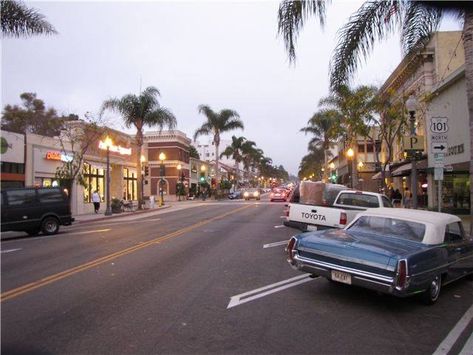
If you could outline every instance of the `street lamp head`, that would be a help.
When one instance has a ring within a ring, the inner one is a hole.
[[[354,152],[352,148],[349,148],[346,153],[346,154],[348,158],[352,158],[354,156]]]
[[[201,165],[201,168],[200,168],[202,172],[205,172],[206,168],[206,166],[205,165]]]
[[[141,155],[140,159],[141,163],[147,162],[146,161],[146,157],[143,155]]]
[[[335,165],[332,161],[329,165],[329,168],[333,170],[334,168],[335,170]]]
[[[164,152],[161,152],[159,155],[159,159],[160,161],[164,161],[166,158],[166,156]]]
[[[178,164],[177,166],[177,170],[179,170],[179,172],[182,168],[181,164]]]
[[[416,111],[417,107],[417,100],[414,95],[410,95],[408,99],[407,99],[405,104],[406,108],[409,113],[413,113]]]
[[[108,136],[106,136],[106,138],[104,140],[104,144],[106,148],[110,148],[113,144],[113,143],[112,139]]]

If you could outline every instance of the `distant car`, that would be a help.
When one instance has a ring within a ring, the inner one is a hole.
[[[23,231],[31,235],[36,235],[41,231],[43,234],[50,235],[58,233],[60,225],[69,225],[75,220],[71,216],[69,197],[62,188],[14,188],[1,191],[1,231]]]
[[[240,199],[241,197],[241,191],[235,191],[231,193],[228,196],[229,199]]]
[[[270,202],[277,201],[286,201],[288,194],[287,190],[280,188],[274,188],[270,194]]]
[[[421,294],[425,303],[432,304],[437,301],[442,286],[465,276],[473,279],[473,239],[465,234],[460,218],[449,214],[408,209],[378,208],[359,213],[353,222],[342,230],[329,230],[305,233],[292,237],[287,245],[288,261],[295,269],[338,282],[358,286],[401,297]]]
[[[247,189],[243,194],[244,199],[247,200],[253,199],[258,200],[260,200],[261,195],[258,189]]]

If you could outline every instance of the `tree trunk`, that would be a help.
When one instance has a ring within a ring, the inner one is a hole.
[[[355,143],[351,143],[354,154],[352,158],[351,165],[352,163],[352,188],[357,189],[359,188],[358,173],[357,168],[358,168],[357,164],[358,154],[357,150],[358,146],[356,138],[354,142]]]
[[[141,158],[142,152],[143,138],[143,134],[142,130],[138,130],[137,132],[136,139],[137,146],[138,146],[136,155],[137,177],[137,192],[138,208],[140,211],[143,207],[142,192],[142,173]]]
[[[214,138],[216,157],[216,186],[217,194],[218,196],[219,186],[219,150],[220,138],[218,133],[217,133]]]
[[[465,54],[465,74],[469,119],[470,137],[470,158],[469,169],[470,191],[470,235],[473,235],[473,10],[469,8],[465,8],[465,14],[463,32],[463,43]]]
[[[328,181],[327,175],[328,173],[328,168],[327,164],[328,160],[328,149],[324,149],[324,167],[323,176],[322,178],[323,182],[327,183]]]

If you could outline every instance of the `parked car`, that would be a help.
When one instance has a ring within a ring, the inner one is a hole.
[[[228,196],[229,199],[240,199],[241,197],[241,191],[235,191],[231,193]]]
[[[69,198],[65,191],[61,188],[14,188],[1,191],[1,231],[23,231],[31,235],[37,235],[40,231],[44,234],[49,235],[58,233],[60,225],[70,225],[74,220],[71,215]]]
[[[271,191],[270,196],[270,202],[277,201],[286,201],[288,194],[287,190],[282,188],[275,188]]]
[[[258,200],[260,200],[260,194],[259,189],[253,188],[255,189],[250,189],[246,190],[243,194],[244,199],[247,200],[253,199]]]
[[[305,233],[292,237],[287,245],[288,261],[295,269],[312,274],[314,277],[321,276],[333,281],[366,288],[401,297],[421,294],[426,303],[431,304],[437,301],[442,286],[465,276],[473,278],[473,239],[465,234],[461,221],[457,216],[443,213],[408,209],[378,208],[361,212],[352,223],[342,230],[329,230]]]
[[[290,203],[285,211],[286,219],[282,222],[287,226],[297,228],[303,231],[312,231],[320,229],[335,228],[343,228],[353,220],[358,213],[367,210],[368,208],[393,207],[391,201],[384,195],[378,193],[354,190],[339,190],[338,188],[330,191],[339,191],[335,199],[331,199],[330,205],[323,205],[325,206],[296,203]]]

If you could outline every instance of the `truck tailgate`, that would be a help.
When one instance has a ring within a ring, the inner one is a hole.
[[[288,206],[290,207],[288,220],[292,222],[296,222],[303,223],[309,225],[329,227],[336,228],[342,228],[346,226],[340,223],[341,214],[346,212],[342,209],[330,207],[316,206],[292,203]]]

